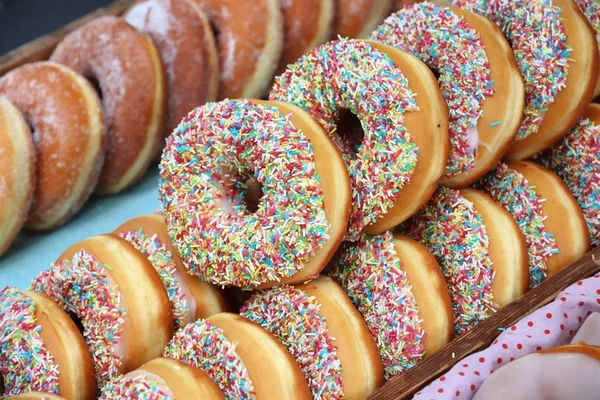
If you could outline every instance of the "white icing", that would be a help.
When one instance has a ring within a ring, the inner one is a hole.
[[[479,142],[479,134],[476,126],[475,126],[468,128],[467,135],[467,142],[470,149],[476,150],[478,146]]]
[[[589,345],[600,346],[600,313],[594,313],[587,317],[587,318],[573,339],[571,343],[573,344],[583,342]],[[600,398],[600,392],[598,397]]]

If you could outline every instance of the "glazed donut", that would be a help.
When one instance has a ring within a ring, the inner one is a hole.
[[[301,371],[293,358],[279,341],[259,325],[237,315],[228,313],[219,313],[206,320],[199,320],[178,331],[165,349],[165,356],[203,369],[218,385],[227,399],[310,399],[310,392]]]
[[[340,156],[326,134],[305,112],[293,106],[277,103],[226,100],[220,103],[210,103],[190,113],[169,138],[160,167],[159,189],[169,233],[179,252],[188,271],[215,285],[230,285],[246,288],[303,282],[318,274],[332,257],[344,235],[350,211],[350,187],[348,175]],[[248,199],[251,207],[244,202],[254,192],[262,193],[265,197]]]
[[[160,355],[173,332],[173,319],[169,300],[159,276],[146,258],[125,240],[115,235],[110,234],[88,238],[72,246],[63,253],[52,267],[36,277],[32,284],[33,289],[47,294],[68,312],[73,314],[81,322],[83,333],[93,360],[97,383],[100,389],[109,380],[123,373],[129,372]]]
[[[64,223],[79,210],[94,190],[104,158],[104,126],[100,103],[93,89],[85,79],[71,69],[52,62],[40,62],[25,65],[11,71],[0,79],[0,93],[8,98],[17,108],[31,127],[36,151],[36,178],[33,200],[26,225],[29,229],[46,230],[54,228]]]
[[[600,52],[600,1],[596,0],[575,0],[580,9],[590,23],[594,29],[596,33],[596,37],[598,44],[598,48]],[[599,75],[594,92],[594,97],[600,96],[600,73]]]
[[[35,392],[31,392],[9,397],[5,399],[16,400],[67,400],[60,396],[52,394],[47,393]]]
[[[326,42],[332,33],[335,11],[334,0],[279,0],[282,10],[284,29],[283,34],[284,40],[282,56],[277,71],[277,75],[283,73],[288,65],[298,60],[303,55],[319,45]]]
[[[464,7],[487,17],[498,24],[511,44],[521,71],[525,87],[525,106],[524,117],[515,141],[509,149],[506,158],[511,159],[523,159],[528,158],[548,148],[568,132],[574,125],[586,106],[591,102],[594,88],[597,80],[599,59],[594,32],[573,0],[500,0],[492,2],[485,0],[448,0],[452,5]]]
[[[510,214],[483,193],[472,189],[455,190],[441,187],[434,195],[428,204],[407,223],[406,229],[408,234],[428,248],[440,264],[451,296],[454,313],[454,330],[457,335],[463,334],[502,307],[519,297],[527,290],[528,281],[528,263],[525,242],[517,224],[513,221]]]
[[[295,359],[307,379],[313,398],[337,398],[359,399],[366,398],[383,383],[383,368],[377,346],[362,318],[340,286],[328,277],[322,276],[311,282],[293,287],[284,286],[254,293],[241,309],[240,314],[252,321],[257,322],[283,342]]]
[[[596,246],[600,245],[600,104],[590,104],[585,113],[576,126],[569,134],[538,159],[542,164],[551,169],[562,179],[576,199],[584,214],[589,231],[592,245]]]
[[[223,395],[217,386],[206,373],[199,369],[175,360],[166,358],[157,358],[145,364],[133,371],[106,384],[103,388],[99,400],[106,400],[137,399],[152,400],[192,399],[193,398],[210,400],[223,399]]]
[[[494,23],[474,13],[464,10],[446,8],[427,2],[406,7],[389,17],[371,35],[372,39],[395,47],[413,54],[439,73],[438,83],[449,108],[450,155],[442,183],[452,187],[466,187],[480,178],[498,163],[515,137],[520,126],[524,105],[524,89],[519,70],[511,48],[501,32]]]
[[[250,1],[228,0],[192,0],[201,7],[217,31],[217,44],[220,57],[220,65],[221,77],[219,98],[245,98],[262,97],[266,92],[271,82],[281,56],[283,47],[283,19],[280,7],[279,0],[258,0]]]
[[[33,197],[35,182],[35,154],[33,140],[29,129],[22,115],[9,100],[0,95],[0,154],[3,160],[0,166],[0,256],[8,249],[26,221]]]
[[[207,102],[216,100],[218,92],[219,72],[218,57],[214,35],[207,19],[196,3],[190,0],[140,0],[123,16],[127,22],[139,31],[149,35],[160,51],[167,76],[168,96],[168,105],[166,121],[165,137],[175,129],[183,117],[194,108]]]
[[[352,184],[352,213],[346,240],[357,240],[362,229],[371,234],[382,233],[401,223],[420,208],[432,194],[446,164],[448,150],[447,133],[447,109],[434,76],[425,65],[412,56],[382,44],[351,40],[340,40],[328,43],[316,49],[288,68],[286,72],[276,79],[270,99],[292,103],[308,111],[329,133],[345,160]],[[360,121],[362,128],[341,125],[346,115],[355,115]]]
[[[451,299],[439,266],[434,258],[425,247],[405,236],[388,232],[378,236],[363,235],[358,243],[344,243],[332,261],[328,274],[342,286],[360,312],[377,343],[384,367],[385,378],[389,379],[394,376],[413,367],[425,355],[431,355],[449,342],[453,336],[453,315]]]
[[[147,169],[159,146],[164,126],[166,107],[166,79],[160,55],[150,39],[117,17],[105,16],[96,19],[77,29],[64,38],[58,45],[51,56],[51,60],[69,66],[98,84],[102,104],[107,127],[107,138],[106,159],[100,177],[96,192],[103,194],[117,193],[134,184]]]
[[[95,384],[93,364],[85,343],[75,324],[64,311],[45,295],[31,291],[22,292],[12,287],[7,287],[0,292],[0,397],[20,394],[29,391],[40,391],[59,394],[70,399],[88,400],[94,398]]]
[[[201,280],[197,277],[188,274],[175,247],[168,235],[167,228],[162,216],[157,214],[138,216],[126,222],[117,228],[114,232],[132,244],[150,261],[160,276],[171,302],[175,328],[180,328],[200,318],[205,319],[216,313],[229,311],[230,307],[223,290]]]
[[[575,199],[561,179],[549,170],[532,162],[517,161],[506,164],[502,163],[480,182],[480,188],[511,213],[524,235],[529,256],[530,288],[536,287],[546,278],[554,275],[583,256],[590,249],[590,239],[584,216]]]
[[[336,0],[336,6],[335,37],[340,36],[344,38],[366,38],[381,22],[384,18],[388,16],[392,8],[392,0]]]

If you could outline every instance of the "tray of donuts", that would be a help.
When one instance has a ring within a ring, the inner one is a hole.
[[[241,11],[224,1],[218,11],[187,1],[143,0],[133,5],[118,2],[109,12],[125,16],[90,18],[44,52],[17,50],[27,64],[16,63],[0,80],[6,141],[13,154],[38,158],[37,170],[6,176],[26,187],[5,198],[12,207],[21,193],[22,205],[5,214],[31,227],[67,219],[93,190],[107,195],[130,187],[153,160],[160,158],[158,190],[161,211],[124,221],[111,233],[90,237],[71,245],[32,281],[28,291],[7,286],[0,294],[0,393],[18,398],[117,399],[258,398],[408,398],[475,351],[482,351],[502,334],[574,282],[594,302],[598,284],[582,281],[600,271],[598,244],[600,227],[600,106],[591,103],[598,90],[598,1],[535,0],[451,1],[450,6],[425,2],[405,5],[392,14],[364,1],[354,14],[378,21],[347,34],[325,43],[308,45],[281,65],[264,57],[281,50],[244,48],[243,42],[264,44],[285,14],[278,8],[260,8],[256,2]],[[64,177],[66,183],[77,181],[78,196],[51,195],[44,215],[42,159],[52,164],[57,118],[66,121],[62,128],[85,129],[89,155],[70,143],[73,163],[66,168],[86,176]],[[183,58],[176,59],[190,40],[160,34],[183,25],[192,11],[199,38],[211,37],[214,24],[219,36],[193,45]],[[435,382],[419,395],[439,399],[446,390]],[[476,390],[455,390],[456,398],[473,398]],[[33,211],[25,211],[27,190],[34,192]],[[205,97],[186,98],[192,85]],[[234,15],[245,21],[256,14],[255,24],[236,23]],[[78,121],[73,114],[80,106],[88,111]],[[41,108],[28,103],[34,97],[41,99]],[[146,69],[130,60],[147,59]],[[169,96],[154,96],[168,86]],[[551,345],[533,334],[543,348]],[[154,129],[154,142],[144,139]],[[267,32],[258,39],[257,26]],[[57,108],[70,111],[59,118]],[[317,10],[314,4],[297,10]]]

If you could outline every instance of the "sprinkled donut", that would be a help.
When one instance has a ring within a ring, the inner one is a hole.
[[[242,316],[258,323],[282,341],[296,360],[307,380],[314,399],[366,398],[383,383],[383,368],[377,347],[364,321],[340,286],[329,278],[322,276],[312,282],[294,287],[285,286],[257,292],[245,303],[240,312]]]
[[[166,93],[166,78],[160,54],[150,39],[118,17],[106,16],[95,19],[69,34],[59,43],[51,56],[51,60],[68,66],[85,76],[97,82],[101,96],[107,130],[106,157],[96,192],[103,194],[117,193],[134,184],[145,172],[159,147],[164,127],[167,100]]]
[[[8,98],[22,114],[31,127],[35,146],[36,162],[36,176],[33,200],[26,225],[29,229],[48,230],[57,227],[65,222],[79,210],[92,193],[97,183],[104,156],[105,130],[100,102],[91,85],[81,76],[71,69],[52,62],[38,62],[24,65],[9,72],[0,79],[0,93]]]
[[[477,180],[492,168],[505,153],[518,131],[524,106],[523,84],[512,50],[495,24],[476,14],[460,9],[452,10],[427,2],[405,7],[390,17],[370,35],[372,39],[395,47],[413,54],[439,73],[438,82],[449,108],[449,128],[451,148],[443,183],[453,187],[465,187]]]
[[[526,159],[546,149],[563,136],[573,127],[583,110],[591,101],[598,74],[598,51],[596,50],[595,33],[573,0],[500,0],[491,2],[486,0],[448,0],[451,5],[465,8],[487,17],[497,24],[511,44],[525,84],[525,102],[524,117],[516,138],[516,142],[512,144],[506,157],[510,159]]]
[[[169,138],[160,167],[160,193],[169,233],[189,271],[216,285],[231,285],[245,288],[306,281],[320,272],[333,255],[344,235],[350,211],[350,184],[343,161],[325,132],[302,110],[286,104],[227,100],[220,103],[210,103],[191,112]],[[262,199],[250,199],[253,192],[263,193]]]
[[[223,395],[217,385],[200,369],[176,360],[161,357],[148,362],[137,369],[125,375],[111,381],[103,387],[100,400],[140,399],[147,400],[163,400],[190,399],[194,398],[212,400],[223,399]]]
[[[310,399],[310,392],[302,373],[292,357],[278,340],[257,324],[234,314],[222,313],[213,316],[207,320],[199,320],[178,331],[165,349],[164,355],[202,369],[216,382],[227,399]]]
[[[328,274],[342,286],[359,310],[377,343],[383,364],[386,379],[411,368],[425,355],[431,355],[450,341],[453,336],[453,315],[450,297],[443,275],[435,259],[424,246],[406,237],[388,232],[378,236],[363,235],[358,243],[344,243],[331,264]]]
[[[131,371],[160,354],[173,332],[173,319],[169,300],[159,276],[148,260],[129,243],[115,235],[104,235],[89,238],[72,246],[64,252],[50,269],[41,273],[32,283],[33,289],[47,294],[64,309],[73,314],[81,321],[84,336],[93,359],[99,389],[109,380],[121,374]]]
[[[409,235],[426,246],[436,258],[442,269],[450,294],[454,311],[454,330],[457,335],[461,335],[502,307],[520,296],[526,291],[528,283],[527,258],[525,242],[518,226],[504,209],[495,203],[485,194],[472,189],[467,189],[459,191],[441,187],[426,206],[407,223],[406,230]]]
[[[591,104],[574,129],[564,138],[538,159],[542,164],[551,169],[560,176],[576,199],[584,214],[590,234],[591,241],[593,246],[600,246],[600,104]]]
[[[331,136],[346,162],[352,185],[352,211],[347,240],[356,240],[363,229],[370,224],[377,224],[376,233],[382,233],[405,220],[427,201],[442,173],[447,157],[447,110],[434,78],[426,66],[411,56],[406,56],[389,46],[352,40],[338,40],[321,46],[288,67],[287,71],[276,80],[269,99],[292,103],[309,112]],[[356,144],[352,138],[363,133],[354,133],[352,127],[338,129],[336,123],[344,114],[348,111],[359,119],[364,132],[362,143]],[[418,156],[423,154],[415,143],[418,138],[431,152],[429,161],[421,164],[423,176],[411,188],[406,190],[419,163]],[[401,69],[408,68],[414,79],[408,80]],[[432,114],[418,112],[421,106],[425,106]],[[410,193],[410,201],[403,195],[402,188]],[[414,98],[416,92],[421,103],[417,104]]]
[[[370,33],[390,12],[392,8],[392,0],[336,0],[336,19],[335,23],[334,36],[338,36],[350,38],[366,38]]]
[[[26,393],[20,395],[8,397],[7,396],[6,400],[10,399],[11,400],[67,400],[60,396],[52,394],[39,392],[30,392]]]
[[[65,312],[45,295],[31,291],[21,292],[14,288],[7,287],[0,292],[0,395],[10,396],[32,391],[40,391],[59,394],[68,398],[84,400],[94,398],[95,385],[93,364],[85,343],[77,327]]]
[[[598,44],[598,48],[600,52],[600,0],[575,0],[575,1],[583,13],[594,29],[596,33],[596,37]],[[599,78],[596,84],[594,92],[594,97],[600,96],[600,73]]]

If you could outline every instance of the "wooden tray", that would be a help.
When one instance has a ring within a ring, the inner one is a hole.
[[[510,326],[532,312],[553,300],[560,291],[580,280],[591,276],[600,271],[600,248],[596,248],[584,257],[557,275],[549,279],[474,328],[466,334],[456,339],[438,352],[420,362],[412,369],[394,378],[372,395],[370,399],[407,399],[430,382],[446,372],[461,359],[490,345],[503,328]],[[73,22],[54,32],[26,44],[0,57],[0,76],[8,71],[26,63],[48,59],[58,42],[70,32],[95,18],[104,15],[121,15],[135,0],[117,0],[109,6],[91,13]]]

